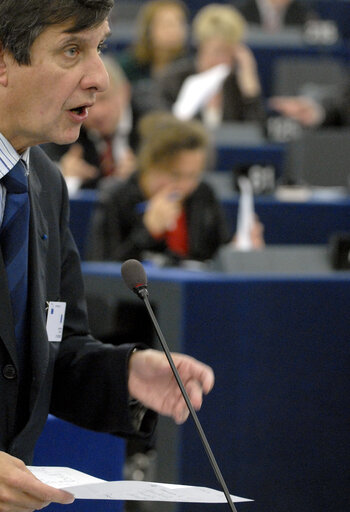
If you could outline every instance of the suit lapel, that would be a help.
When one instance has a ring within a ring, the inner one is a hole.
[[[47,238],[43,235],[48,233],[48,227],[47,222],[42,212],[40,197],[42,192],[40,182],[34,168],[29,175],[29,190],[31,205],[30,236],[29,255],[29,296],[30,318],[30,330],[32,361],[32,367],[36,382],[40,382],[46,371],[49,357],[49,348],[46,339],[45,313],[46,283],[46,276]]]

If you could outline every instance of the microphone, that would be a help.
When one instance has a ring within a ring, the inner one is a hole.
[[[193,407],[183,383],[176,367],[165,339],[163,335],[148,298],[147,279],[146,273],[141,263],[137,260],[133,259],[129,259],[122,264],[121,273],[123,279],[128,288],[134,292],[144,303],[150,316],[160,342],[181,392],[194,422],[203,445],[215,475],[225,495],[228,504],[232,512],[237,512],[224,479],[215,458],[195,410]]]
[[[122,264],[121,271],[122,276],[124,281],[128,288],[132,290],[135,293],[141,298],[148,296],[147,283],[147,278],[146,273],[143,266],[138,260],[134,259],[129,259]]]

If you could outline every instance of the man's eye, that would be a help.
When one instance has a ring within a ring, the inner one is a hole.
[[[77,48],[73,47],[71,48],[67,48],[69,49],[65,50],[65,54],[69,57],[75,57],[79,52]]]

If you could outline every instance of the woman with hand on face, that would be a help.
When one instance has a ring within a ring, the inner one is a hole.
[[[125,182],[117,185],[101,198],[94,220],[93,238],[91,259],[124,261],[129,258],[143,259],[149,257],[149,253],[160,254],[169,257],[170,261],[191,260],[204,261],[212,258],[220,246],[231,241],[231,236],[227,228],[222,209],[210,186],[201,180],[206,163],[208,148],[208,138],[205,130],[199,121],[181,121],[167,113],[156,113],[145,116],[140,125],[142,143],[138,158],[139,170]],[[256,248],[263,246],[262,230],[255,242]]]

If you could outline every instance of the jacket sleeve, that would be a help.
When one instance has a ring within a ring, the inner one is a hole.
[[[134,343],[119,346],[104,344],[94,339],[89,332],[87,313],[79,256],[68,225],[69,213],[67,192],[64,183],[60,229],[61,243],[61,285],[60,296],[66,303],[66,314],[63,338],[56,358],[50,412],[63,419],[83,427],[98,431],[108,432],[124,436],[135,435],[145,437],[152,433],[156,420],[156,414],[148,410],[145,415],[140,430],[136,432],[133,425],[133,418],[130,412],[127,381],[128,377],[128,363],[131,352],[136,347],[141,345]]]

